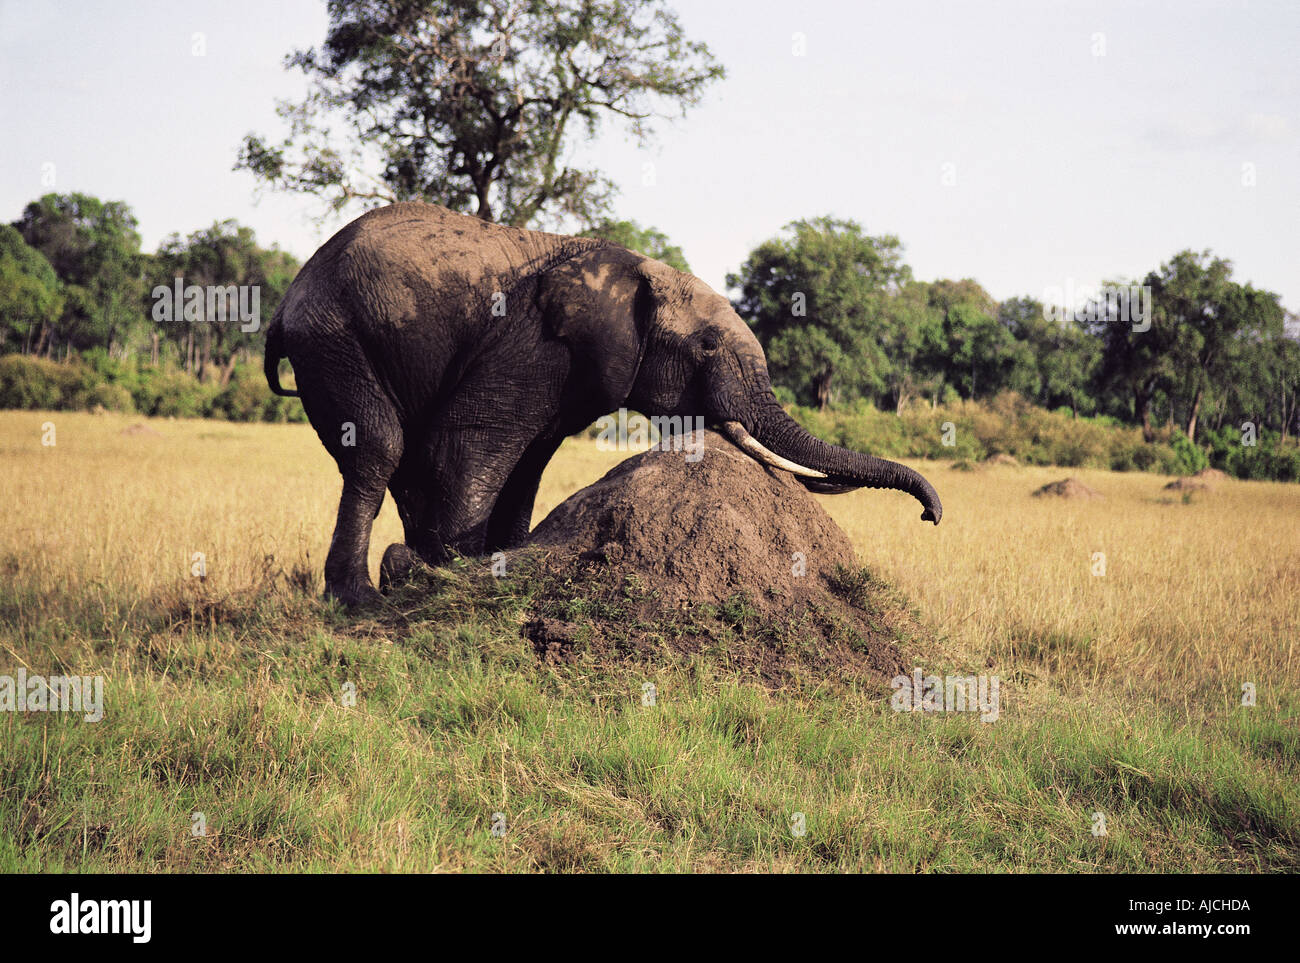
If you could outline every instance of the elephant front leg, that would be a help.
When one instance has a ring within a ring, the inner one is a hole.
[[[488,551],[490,522],[502,492],[506,488],[526,445],[495,432],[433,431],[415,458],[408,455],[391,486],[404,526],[406,547],[423,561],[432,566],[444,564],[453,552],[468,556],[481,555]],[[391,562],[386,583],[410,568],[410,556],[394,545],[385,558]]]
[[[563,439],[544,436],[528,446],[504,485],[490,516],[486,536],[485,549],[489,552],[523,545],[531,529],[531,521],[541,476]]]

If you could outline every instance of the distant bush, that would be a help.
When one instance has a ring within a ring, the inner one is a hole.
[[[1279,433],[1264,429],[1254,438],[1255,445],[1245,444],[1247,437],[1239,425],[1225,425],[1217,429],[1206,429],[1201,436],[1208,451],[1209,465],[1237,477],[1247,479],[1272,479],[1282,481],[1300,481],[1300,440],[1289,438],[1283,441]]]
[[[1068,409],[1045,410],[1008,391],[987,402],[958,401],[934,407],[914,406],[897,415],[879,410],[864,402],[821,410],[791,405],[790,413],[816,436],[849,448],[891,458],[938,458],[973,463],[1002,452],[1028,464],[1189,475],[1211,465],[1237,477],[1300,481],[1300,446],[1290,439],[1283,447],[1275,433],[1264,432],[1255,447],[1241,445],[1241,431],[1205,432],[1206,446],[1191,444],[1182,433],[1170,428],[1158,429],[1155,442],[1144,442],[1140,428],[1127,426],[1110,416],[1074,417]]]
[[[10,355],[0,357],[0,408],[30,410],[94,410],[98,408],[162,417],[212,417],[235,421],[306,421],[306,417],[299,400],[274,395],[266,385],[259,364],[237,365],[229,383],[224,386],[202,382],[177,368],[141,366],[108,358],[103,351],[95,351],[66,363],[28,356]]]
[[[1172,446],[1177,458],[1177,465],[1176,474],[1193,474],[1209,466],[1209,459],[1204,450],[1194,444],[1184,435],[1179,433],[1172,439]]]
[[[133,411],[134,405],[130,392],[122,387],[100,379],[93,369],[83,364],[62,364],[51,360],[15,355],[0,357],[0,408],[34,410],[88,410],[98,407],[119,411]]]
[[[13,355],[0,358],[0,407],[8,409],[58,409],[63,395],[63,372],[57,363]]]
[[[282,397],[272,393],[267,385],[260,366],[237,366],[231,380],[212,400],[212,414],[233,421],[305,421],[306,417],[300,402],[295,399]]]

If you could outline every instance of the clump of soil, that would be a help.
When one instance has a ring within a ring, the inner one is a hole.
[[[530,536],[526,551],[538,555],[544,585],[524,630],[539,653],[551,659],[613,655],[639,658],[707,653],[728,668],[752,669],[775,684],[796,676],[886,679],[904,671],[900,645],[916,638],[919,630],[905,604],[885,585],[859,566],[848,538],[811,495],[788,474],[767,469],[715,434],[686,435],[683,451],[652,450],[628,459],[553,510]]]
[[[989,467],[1001,466],[1014,467],[1018,467],[1021,465],[1015,457],[1005,453],[996,453],[986,458],[982,464]]]
[[[1207,467],[1189,476],[1176,479],[1164,486],[1164,490],[1187,493],[1200,493],[1213,491],[1216,486],[1230,477],[1225,473],[1217,469]]]
[[[1074,478],[1070,477],[1044,486],[1033,492],[1034,497],[1051,496],[1073,499],[1097,499],[1104,498],[1101,494]]]
[[[160,433],[148,426],[141,423],[135,423],[121,430],[120,434],[123,436],[134,437],[161,437]]]

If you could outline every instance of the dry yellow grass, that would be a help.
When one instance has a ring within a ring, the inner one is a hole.
[[[318,594],[340,479],[309,427],[152,420],[148,432],[122,433],[137,417],[0,412],[0,665],[103,675],[113,699],[100,725],[41,713],[0,713],[0,870],[25,871],[785,870],[1293,871],[1297,864],[1295,693],[1300,486],[1229,482],[1185,502],[1154,475],[1074,472],[1105,499],[1075,502],[1031,497],[1064,470],[1000,468],[968,473],[924,464],[947,508],[941,527],[921,523],[919,505],[902,493],[865,491],[822,500],[852,538],[863,561],[912,599],[937,636],[916,646],[924,667],[983,666],[1004,680],[1000,721],[988,726],[965,713],[892,714],[873,693],[813,684],[775,692],[707,664],[623,666],[539,664],[517,630],[526,584],[490,600],[456,567],[400,635],[284,588],[262,589],[265,570],[307,570]],[[544,477],[538,517],[625,456],[570,439]],[[389,504],[376,524],[371,567],[401,529]],[[645,671],[666,695],[651,713],[640,703]],[[1240,707],[1241,682],[1258,684],[1259,708]],[[790,812],[809,814],[808,837],[789,834]],[[193,584],[192,553],[206,555],[207,584]],[[192,813],[209,814],[209,836],[191,837]],[[506,838],[488,832],[496,812],[510,813]],[[1108,837],[1091,834],[1096,811],[1112,820]],[[1093,552],[1106,552],[1106,575],[1092,576]],[[57,445],[41,445],[44,423],[54,423]],[[345,683],[355,683],[356,706],[340,701]]]
[[[1104,670],[1149,691],[1175,682],[1220,688],[1230,698],[1243,681],[1291,687],[1300,683],[1294,640],[1300,612],[1300,485],[1229,481],[1189,499],[1162,490],[1168,478],[1150,474],[1003,466],[969,473],[917,462],[943,496],[946,515],[938,528],[920,522],[918,505],[899,493],[862,491],[821,500],[853,540],[861,559],[915,601],[922,616],[964,656],[1009,665],[1023,644],[1054,647],[1076,683]],[[0,575],[55,603],[73,596],[110,602],[155,592],[189,578],[195,552],[203,552],[211,590],[236,591],[255,583],[271,555],[278,567],[306,566],[318,586],[339,490],[338,472],[309,427],[302,425],[241,425],[200,421],[148,421],[155,434],[123,435],[136,417],[63,413],[0,412]],[[543,480],[536,518],[625,457],[573,439],[567,441]],[[1094,502],[1032,497],[1033,489],[1071,474],[1106,496]],[[402,535],[391,499],[377,519],[372,547],[372,573],[385,546]],[[57,444],[42,446],[44,423],[53,422]],[[1105,553],[1105,575],[1094,575],[1094,553]]]

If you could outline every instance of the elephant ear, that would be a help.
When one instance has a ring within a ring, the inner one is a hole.
[[[566,343],[573,355],[574,373],[587,387],[591,396],[606,412],[621,406],[632,390],[646,337],[660,297],[657,291],[663,281],[650,259],[618,247],[603,246],[575,255],[552,268],[540,276],[536,297],[548,335]]]

